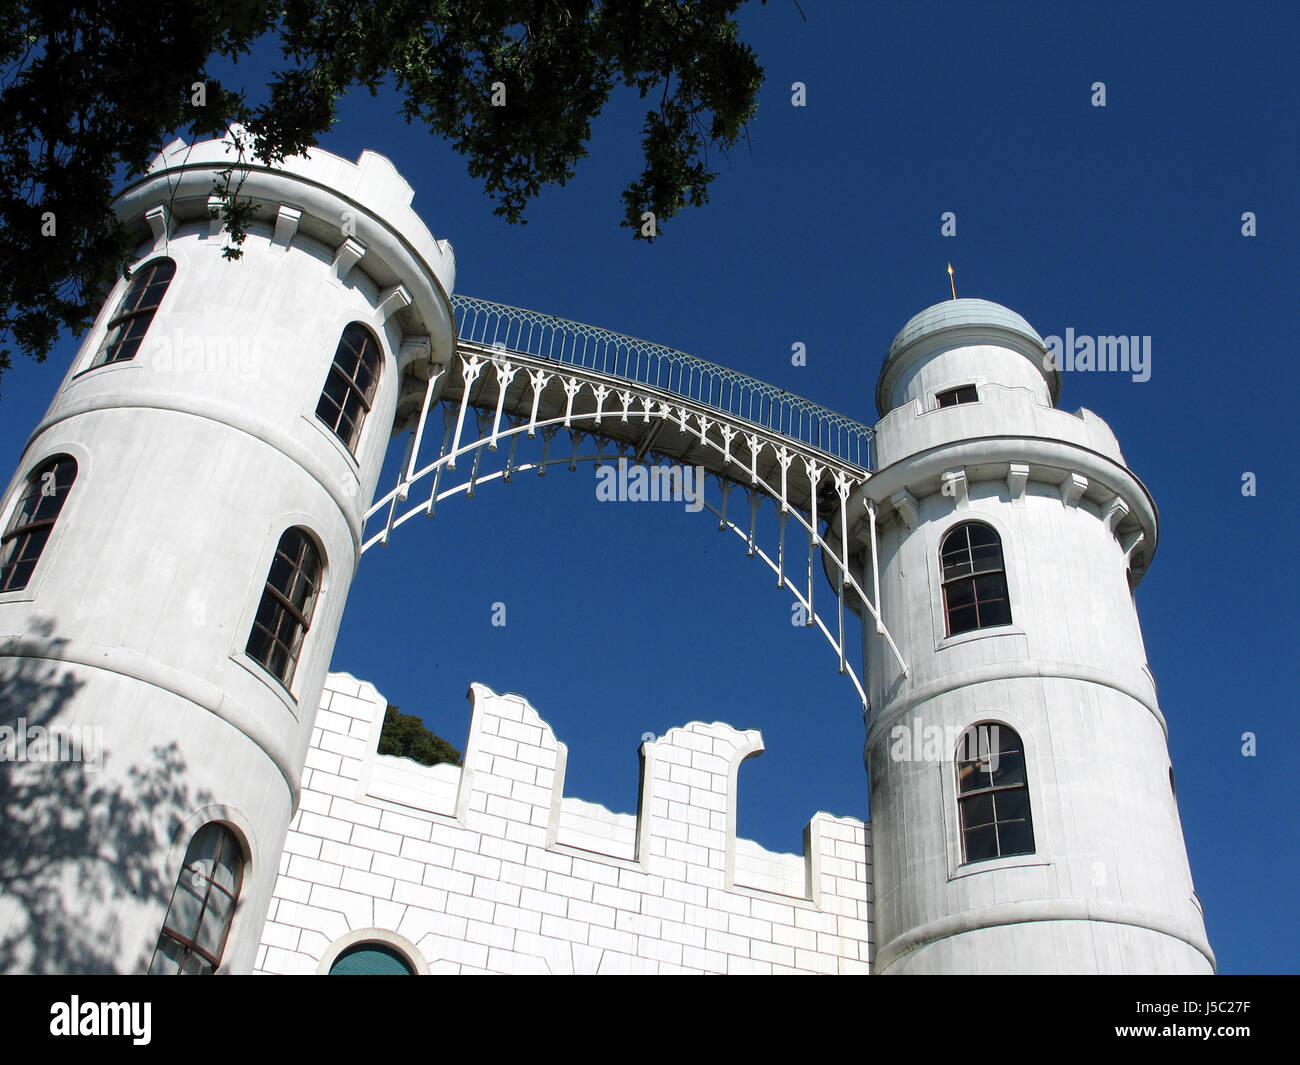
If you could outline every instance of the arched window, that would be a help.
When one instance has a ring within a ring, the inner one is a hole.
[[[248,642],[246,652],[279,680],[287,690],[292,682],[304,638],[309,629],[319,589],[323,569],[320,555],[311,537],[303,529],[293,528],[284,533],[277,547]]]
[[[330,966],[329,975],[415,975],[415,971],[407,959],[399,952],[388,945],[376,942],[370,942],[357,945],[341,953]]]
[[[48,460],[36,468],[30,476],[23,496],[17,504],[0,542],[0,592],[19,590],[26,587],[48,541],[77,473],[77,464],[70,456],[62,455]]]
[[[1001,544],[997,534],[989,525],[972,522],[956,526],[944,538],[941,545],[942,580],[947,632],[949,636],[978,629],[1011,624],[1011,614]]]
[[[166,257],[149,262],[141,267],[134,276],[113,318],[109,321],[104,341],[94,361],[95,366],[130,360],[134,358],[169,285],[175,271],[175,263]]]
[[[1035,847],[1023,745],[1017,733],[1006,725],[988,723],[970,727],[963,736],[956,757],[957,778],[964,862],[974,862],[1012,855],[1033,854]]]
[[[317,417],[329,427],[354,455],[366,416],[371,408],[382,366],[382,351],[378,341],[371,332],[354,322],[345,329],[339,344],[317,408]]]
[[[149,970],[150,974],[208,975],[220,965],[242,883],[244,861],[241,847],[231,831],[217,822],[209,822],[196,833],[187,850]]]

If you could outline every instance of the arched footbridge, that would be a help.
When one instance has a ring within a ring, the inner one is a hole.
[[[775,574],[778,588],[787,589],[837,654],[840,672],[850,676],[865,709],[867,700],[861,679],[846,653],[844,609],[866,609],[905,675],[908,668],[880,616],[875,545],[852,542],[850,530],[863,527],[874,538],[875,521],[859,521],[873,506],[861,490],[872,474],[872,428],[764,382],[673,349],[583,324],[468,296],[452,296],[459,334],[451,364],[434,364],[420,387],[404,389],[395,424],[409,433],[396,485],[367,510],[363,551],[386,543],[396,528],[420,516],[433,516],[444,501],[462,495],[471,499],[480,486],[530,473],[543,476],[551,466],[646,464],[664,492],[684,487],[671,471],[691,466],[705,471],[691,507],[709,511]],[[817,594],[816,562],[819,551],[835,595]]]

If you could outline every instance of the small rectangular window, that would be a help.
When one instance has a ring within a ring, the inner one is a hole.
[[[965,403],[973,403],[978,401],[976,386],[971,384],[951,389],[938,393],[936,397],[939,409]]]

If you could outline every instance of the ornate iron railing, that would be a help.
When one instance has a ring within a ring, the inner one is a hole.
[[[788,437],[867,471],[872,469],[872,428],[759,380],[671,348],[584,324],[469,296],[454,295],[450,298],[457,315],[460,339],[577,366],[658,388]]]

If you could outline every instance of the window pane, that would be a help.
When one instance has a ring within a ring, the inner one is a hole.
[[[143,307],[149,307],[156,308],[161,302],[163,295],[166,291],[168,286],[168,281],[164,280],[160,281],[156,280],[146,288],[140,305]]]
[[[1003,599],[989,603],[981,603],[979,609],[979,627],[984,628],[1011,624],[1011,616],[1009,603]]]
[[[270,672],[285,681],[291,680],[291,674],[288,669],[289,655],[287,650],[282,643],[276,641],[271,644],[267,665]]]
[[[977,761],[959,763],[958,770],[959,792],[964,792],[978,790],[989,787],[991,783],[986,763]]]
[[[335,364],[341,373],[348,379],[355,380],[358,369],[362,361],[361,346],[353,342],[352,334],[345,334],[336,355]]]
[[[265,631],[260,624],[255,624],[246,648],[247,653],[256,660],[262,662],[266,661],[269,645],[269,638]]]
[[[965,833],[966,860],[972,862],[998,857],[998,845],[996,831],[993,826],[988,826],[971,830]]]
[[[288,647],[292,647],[295,643],[298,630],[300,625],[297,619],[289,611],[279,608],[276,617],[276,624],[272,632],[273,638]]]
[[[149,975],[172,975],[179,973],[184,947],[164,934],[160,939],[148,971]]]
[[[24,561],[5,566],[0,572],[0,591],[6,591],[25,588],[35,567],[35,561]]]
[[[976,610],[975,606],[949,611],[949,635],[956,635],[979,628]]]
[[[337,369],[328,376],[324,390],[324,394],[339,408],[343,406],[350,391],[347,375]]]
[[[193,952],[187,952],[180,975],[211,975],[213,970],[210,964]]]
[[[1023,752],[1023,744],[1018,734],[1015,730],[1003,725],[989,727],[991,736],[997,739],[997,748],[1000,753],[1006,753]]]
[[[280,616],[282,611],[282,607],[276,598],[270,595],[264,595],[259,604],[258,612],[255,618],[255,624],[269,632],[273,632]]]
[[[130,284],[115,317],[134,312],[140,307],[142,299],[148,287],[147,282],[152,272],[137,274]]]
[[[174,932],[184,937],[191,937],[198,927],[203,905],[203,899],[208,887],[207,879],[188,863],[182,870],[171,903],[167,918],[167,926]]]
[[[226,833],[221,856],[214,869],[214,884],[233,896],[237,896],[239,890],[242,867],[242,855],[236,842]]]
[[[337,427],[337,435],[351,450],[360,435],[359,423],[345,412],[340,412]]]
[[[362,362],[355,376],[356,384],[362,396],[369,400],[374,382],[374,367],[365,362]]]
[[[994,821],[993,808],[993,798],[991,794],[965,796],[961,801],[961,809],[964,828],[970,828],[990,824]]]
[[[214,888],[208,894],[207,907],[203,916],[202,925],[195,938],[197,946],[210,954],[220,957],[230,919],[233,913],[233,901],[223,892]]]
[[[947,581],[968,576],[974,571],[968,554],[964,552],[959,555],[946,558],[943,563],[943,580]]]
[[[47,526],[42,526],[15,537],[10,546],[11,554],[10,561],[16,564],[27,563],[33,566],[42,553],[49,536],[51,529]]]
[[[1010,752],[998,754],[996,769],[992,772],[992,782],[999,786],[1010,786],[1023,785],[1025,781],[1024,756],[1022,752]]]
[[[1032,828],[1027,820],[998,825],[1001,854],[1005,855],[1032,854],[1035,849]]]
[[[336,400],[331,396],[323,394],[318,404],[317,413],[318,418],[332,430],[337,430],[337,428],[343,405],[342,399]]]
[[[998,791],[994,793],[994,803],[998,822],[1026,820],[1030,815],[1029,801],[1027,789],[1020,787],[1005,791]]]
[[[954,609],[971,605],[975,599],[975,583],[969,579],[963,579],[945,586],[944,591],[949,608]]]

